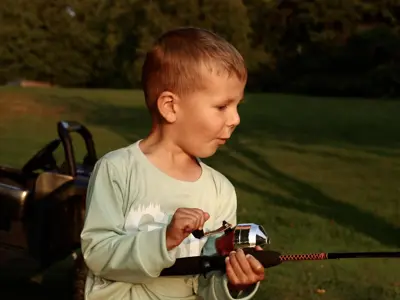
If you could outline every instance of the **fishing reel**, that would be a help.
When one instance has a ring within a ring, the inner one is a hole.
[[[230,252],[236,250],[240,248],[255,248],[257,245],[262,247],[270,244],[270,239],[261,225],[250,223],[237,224],[236,226],[233,226],[224,220],[221,227],[213,231],[205,232],[202,230],[196,230],[191,234],[196,238],[200,239],[204,237],[216,235],[223,233],[223,235],[217,238],[216,237],[215,246],[218,254],[224,256],[229,255]]]
[[[198,274],[206,274],[211,271],[219,271],[224,272],[226,268],[225,262],[225,258],[232,251],[242,248],[245,253],[253,255],[266,268],[273,267],[279,265],[283,262],[298,261],[317,261],[329,259],[362,258],[400,258],[400,252],[352,252],[336,253],[332,252],[328,253],[322,252],[317,253],[295,254],[289,254],[283,255],[279,252],[270,250],[257,251],[254,247],[259,246],[263,247],[270,244],[270,240],[264,229],[261,225],[250,223],[239,224],[234,226],[224,221],[221,227],[213,231],[205,232],[202,230],[197,230],[191,233],[194,237],[200,239],[204,237],[223,234],[215,239],[215,243],[217,254],[208,256],[200,256],[179,258],[175,261],[174,265],[161,271],[160,276],[182,276]]]

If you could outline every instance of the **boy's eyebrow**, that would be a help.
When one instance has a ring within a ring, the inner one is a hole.
[[[227,103],[229,103],[236,102],[239,97],[235,98],[229,98],[227,99]],[[239,104],[243,103],[245,99],[244,99],[243,95],[238,102]]]

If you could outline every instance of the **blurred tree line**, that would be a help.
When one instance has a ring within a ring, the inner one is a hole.
[[[128,88],[140,88],[140,70],[145,52],[156,37],[166,30],[179,26],[197,26],[211,29],[223,36],[235,45],[246,58],[250,73],[248,89],[252,91],[284,92],[336,96],[393,97],[400,95],[400,40],[399,36],[400,0],[180,0],[13,0],[2,0],[0,4],[0,84],[19,79],[47,81],[57,85],[75,87]]]

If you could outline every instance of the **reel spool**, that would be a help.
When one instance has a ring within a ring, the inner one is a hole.
[[[223,255],[229,255],[230,252],[236,250],[240,248],[255,248],[257,245],[262,247],[270,244],[270,239],[266,233],[265,229],[260,225],[253,223],[245,223],[234,226],[224,221],[222,225],[219,229],[212,231],[204,233],[204,231],[197,230],[192,233],[196,238],[200,238],[215,235],[224,232],[224,233],[221,237],[217,238],[215,244],[218,254]]]

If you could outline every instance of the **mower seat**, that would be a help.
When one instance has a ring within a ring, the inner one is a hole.
[[[16,221],[20,220],[23,216],[24,210],[25,205],[29,195],[30,195],[30,191],[16,186],[10,185],[4,183],[0,183],[0,230],[10,230],[12,221]]]
[[[31,195],[30,191],[16,186],[0,183],[0,240],[5,243],[11,246],[26,248],[27,245],[24,232],[25,232],[24,224],[20,221],[24,218],[26,207],[29,202]]]

